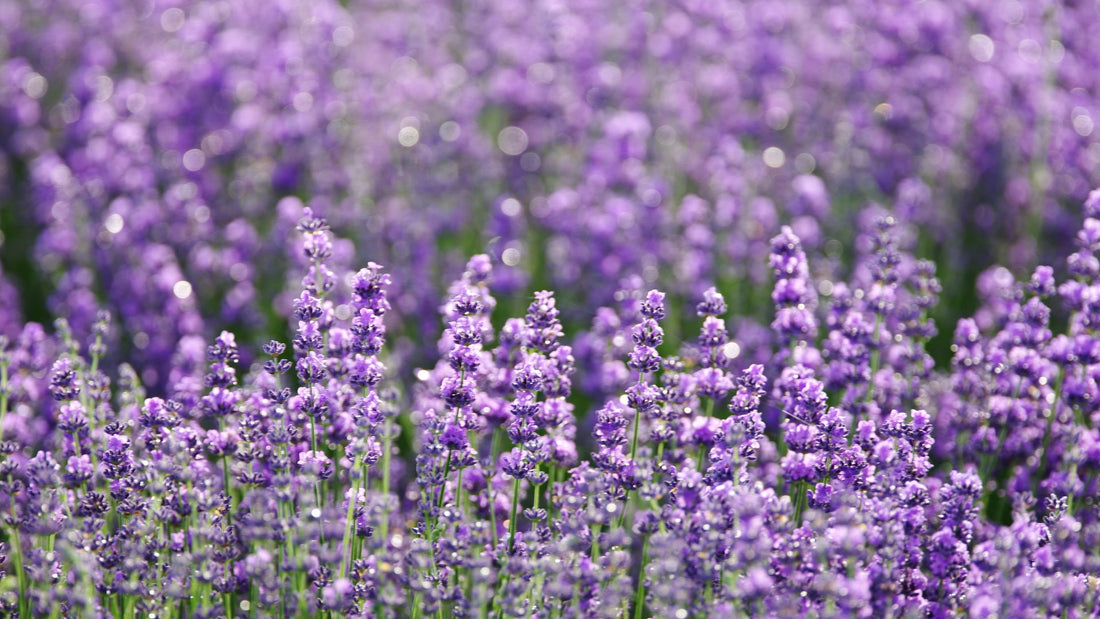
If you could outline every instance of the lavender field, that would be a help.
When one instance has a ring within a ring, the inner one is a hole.
[[[531,0],[0,0],[0,616],[23,619],[392,618],[1100,617],[1100,126],[1100,3],[1050,0]]]

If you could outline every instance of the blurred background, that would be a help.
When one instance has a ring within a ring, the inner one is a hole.
[[[289,308],[304,266],[294,227],[307,205],[328,219],[337,237],[335,268],[356,269],[372,259],[393,272],[392,365],[401,374],[434,360],[441,298],[470,255],[486,251],[495,263],[496,323],[524,311],[535,289],[556,289],[569,335],[590,329],[598,309],[652,286],[670,292],[669,344],[698,327],[691,308],[705,288],[716,284],[731,303],[731,330],[747,357],[771,345],[767,241],[786,223],[802,238],[822,297],[850,272],[859,232],[885,211],[901,222],[905,247],[937,264],[945,293],[934,314],[941,332],[929,349],[944,364],[956,318],[974,313],[983,291],[1046,262],[1060,275],[1087,193],[1100,183],[1100,142],[1094,125],[1100,100],[1100,9],[1095,2],[937,0],[617,2],[589,0],[261,1],[6,0],[0,8],[0,333],[16,337],[25,322],[67,317],[80,341],[86,341],[98,308],[112,310],[111,353],[130,362],[153,394],[165,390],[174,358],[229,328],[250,352],[269,337],[289,340]]]

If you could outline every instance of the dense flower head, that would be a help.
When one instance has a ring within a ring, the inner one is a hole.
[[[717,316],[725,314],[728,308],[723,295],[713,287],[709,287],[703,294],[703,300],[699,302],[696,308],[697,314],[701,316]]]
[[[817,320],[814,314],[817,301],[817,295],[809,281],[809,270],[805,253],[803,251],[800,240],[790,227],[784,226],[779,234],[772,239],[769,261],[775,275],[775,285],[771,296],[776,308],[775,318],[772,323],[772,328],[782,339],[783,343],[805,341],[816,337],[817,327]]]

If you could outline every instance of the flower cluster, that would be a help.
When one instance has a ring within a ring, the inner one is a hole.
[[[8,0],[0,9],[0,615],[15,617],[207,618],[716,617],[1094,617],[1100,605],[1100,193],[1098,140],[1100,15],[1089,2],[991,0],[726,2],[425,0],[417,3],[320,0]]]
[[[294,306],[293,346],[270,340],[250,367],[234,335],[224,330],[205,350],[205,372],[198,383],[190,355],[172,359],[173,397],[152,397],[129,366],[103,367],[112,319],[102,312],[86,346],[60,321],[51,337],[31,323],[16,340],[4,340],[0,364],[0,493],[6,528],[0,607],[15,616],[484,616],[906,616],[1087,615],[1099,600],[1100,410],[1095,393],[1094,309],[1099,191],[1093,193],[1062,284],[1042,266],[1026,284],[1003,282],[985,330],[973,318],[959,321],[952,372],[942,375],[925,359],[937,284],[930,268],[907,253],[896,219],[876,215],[865,252],[848,282],[833,284],[828,306],[816,303],[815,283],[798,235],[786,227],[771,241],[778,345],[765,364],[744,364],[721,316],[728,310],[723,293],[711,287],[697,301],[701,335],[675,349],[664,340],[670,298],[658,290],[623,295],[622,316],[603,327],[618,346],[628,378],[590,413],[571,390],[576,364],[553,292],[536,292],[525,314],[494,329],[493,263],[486,254],[471,258],[440,311],[446,325],[435,368],[419,370],[411,393],[387,368],[391,277],[375,262],[341,280],[329,265],[335,241],[326,221],[307,210],[298,227],[304,274]],[[1051,306],[1059,297],[1069,314],[1062,334],[1052,327]]]

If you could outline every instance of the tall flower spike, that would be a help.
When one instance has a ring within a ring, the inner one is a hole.
[[[370,535],[374,521],[364,517],[369,506],[363,487],[368,480],[369,466],[377,464],[380,469],[382,484],[379,501],[381,508],[380,524],[384,539],[388,533],[390,504],[391,460],[394,440],[397,436],[396,425],[378,395],[377,388],[385,372],[385,366],[377,357],[385,341],[386,329],[383,319],[390,306],[385,292],[392,280],[379,264],[370,261],[366,268],[359,270],[352,279],[352,300],[353,316],[351,328],[353,355],[350,362],[349,382],[362,391],[353,411],[355,428],[345,454],[351,461],[348,473],[351,483],[346,496],[347,506],[345,517],[340,570],[341,577],[361,558],[362,544],[353,543],[353,538]]]
[[[631,328],[631,334],[635,346],[629,355],[628,367],[637,374],[637,381],[626,390],[627,405],[634,410],[634,417],[630,456],[631,463],[635,462],[637,456],[641,425],[658,410],[657,401],[660,391],[648,381],[649,375],[659,370],[662,365],[662,360],[657,348],[663,343],[664,331],[657,322],[665,317],[664,293],[651,289],[645,296],[640,308],[642,320]],[[637,482],[624,478],[624,482],[628,487]]]
[[[538,408],[534,422],[539,429],[545,432],[549,457],[559,464],[572,464],[576,457],[575,432],[575,418],[572,404],[567,400],[572,388],[572,375],[575,371],[572,347],[560,344],[563,331],[553,293],[549,291],[537,291],[525,317],[523,330],[529,345],[535,351],[527,355],[527,362],[535,365],[541,377],[539,388],[547,397]]]
[[[776,315],[771,327],[778,336],[780,346],[792,350],[805,344],[811,347],[817,338],[817,320],[814,314],[817,304],[817,294],[810,279],[808,263],[799,238],[789,226],[783,226],[779,234],[772,239],[769,263],[773,270],[775,281],[772,297],[776,310]]]
[[[302,287],[311,294],[322,298],[335,287],[336,277],[328,265],[328,261],[333,255],[333,240],[327,221],[323,218],[315,215],[313,209],[306,206],[303,212],[303,216],[298,225],[298,229],[303,235],[303,253],[309,264],[307,271],[302,280]]]
[[[707,483],[716,484],[726,481],[740,483],[747,478],[746,468],[748,464],[757,460],[764,440],[765,425],[760,410],[766,391],[767,380],[762,365],[754,364],[744,370],[738,378],[734,394],[729,403],[730,416],[720,423],[722,440],[711,452],[711,462],[706,472]]]

